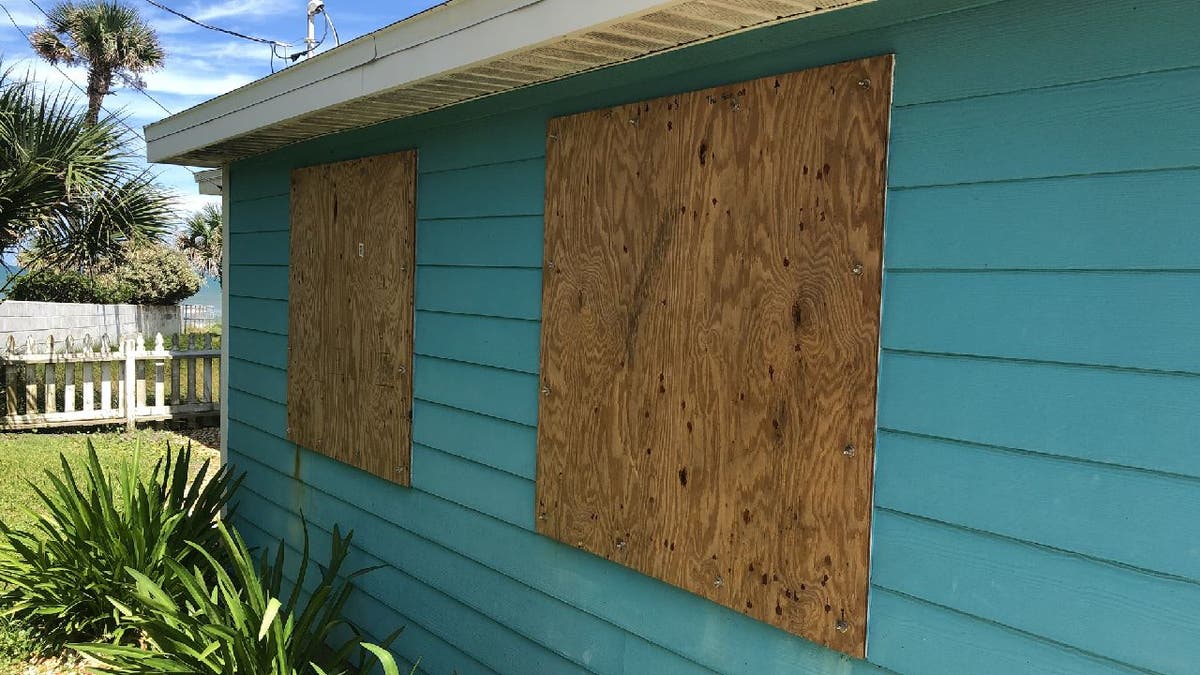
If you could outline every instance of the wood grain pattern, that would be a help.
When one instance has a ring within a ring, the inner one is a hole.
[[[306,447],[405,486],[410,482],[413,316],[413,289],[416,151],[409,151],[299,169],[292,172],[288,380],[288,438]]]
[[[884,56],[550,120],[548,132],[544,286],[537,496],[539,531],[852,655],[864,654],[880,296],[883,205],[892,58]]]

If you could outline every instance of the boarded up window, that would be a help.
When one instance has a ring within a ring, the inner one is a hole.
[[[413,300],[414,219],[416,152],[404,152],[299,169],[292,173],[288,380],[288,438],[301,445],[400,484],[409,484]]]
[[[882,229],[892,58],[885,56],[553,119],[548,130],[544,292],[537,494],[539,531],[844,652],[864,654],[881,274]]]

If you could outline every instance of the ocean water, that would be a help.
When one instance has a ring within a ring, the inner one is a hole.
[[[222,296],[221,287],[216,279],[205,279],[199,291],[193,296],[183,301],[183,304],[210,305],[217,308],[218,315],[220,315],[222,308]]]

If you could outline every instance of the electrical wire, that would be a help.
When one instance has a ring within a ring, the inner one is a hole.
[[[142,132],[128,124],[124,119],[101,104],[100,108],[113,120],[145,144],[146,140]],[[87,98],[88,92],[67,73],[55,63],[49,64],[73,87]],[[22,29],[5,4],[0,3],[0,8],[5,14],[14,28],[29,42],[29,35]],[[182,167],[197,176],[199,172],[189,167]],[[30,0],[33,5],[41,10],[37,3]],[[161,107],[165,108],[162,104],[155,101]]]
[[[336,47],[340,46],[340,38],[334,25],[332,19],[327,10],[325,10],[324,13],[328,27],[333,33],[334,38],[335,42],[334,46]]]
[[[162,110],[169,115],[174,114],[171,110],[142,87],[136,86],[129,81],[125,80],[128,87],[140,93],[156,105]],[[28,0],[31,4],[49,20],[51,19],[50,15],[40,6],[36,0]]]
[[[203,22],[154,0],[145,0],[151,5],[203,28],[261,44],[269,45],[271,52],[271,72],[276,73],[275,62],[277,58],[285,62],[295,62],[304,57],[310,55],[323,45],[331,31],[333,35],[335,47],[340,46],[340,37],[329,13],[322,8],[321,12],[325,19],[322,36],[318,42],[311,47],[295,54],[279,54],[279,49],[291,49],[292,44],[249,35]],[[170,116],[174,112],[143,88],[126,81],[128,87],[137,91]],[[0,3],[0,9],[4,10],[12,24],[28,41],[29,37],[19,25],[5,6]],[[87,96],[87,92],[55,64],[50,64],[73,86]],[[136,135],[142,136],[139,132],[114,115],[110,110],[104,109],[106,113],[119,121],[121,125]],[[28,1],[49,20],[51,16],[34,0]],[[189,168],[194,175],[198,173]]]
[[[312,46],[302,51],[292,54],[279,54],[277,50],[278,45],[272,45],[271,68],[272,75],[276,72],[275,63],[275,59],[280,59],[286,66],[287,61],[295,62],[304,57],[312,54],[323,45],[331,31],[335,40],[334,47],[340,46],[340,38],[334,25],[332,19],[326,10],[319,12],[324,16],[325,20],[324,26],[321,38]]]
[[[323,45],[329,34],[329,24],[326,23],[320,40],[311,46],[304,50],[288,56],[287,59],[291,60],[293,63],[306,56],[314,52]]]
[[[165,11],[196,25],[211,30],[254,42],[271,45],[283,45],[283,43],[268,39],[249,35],[223,28],[197,20],[177,10],[173,9],[154,0],[146,0],[147,3],[161,10]]]
[[[89,94],[85,89],[71,78],[72,77],[56,64],[50,63],[53,68],[58,71],[69,84],[82,93],[85,97]],[[6,5],[0,2],[0,10],[3,10],[5,14],[15,29],[29,42],[29,36],[18,24]],[[121,118],[116,115],[102,105],[101,109],[122,126],[135,135],[142,136],[139,132],[128,124]]]

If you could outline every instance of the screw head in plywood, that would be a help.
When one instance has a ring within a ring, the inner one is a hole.
[[[863,89],[869,89],[871,86],[871,81],[868,77],[864,77],[857,82],[858,86]]]
[[[860,263],[856,263],[852,266],[851,270],[853,274],[860,276],[864,273],[864,266]]]
[[[548,385],[543,387],[541,391],[544,396],[549,396],[551,393],[551,389]]]
[[[401,365],[402,366],[398,366],[398,370],[399,374],[404,374],[408,371],[407,370],[405,366]]]
[[[627,542],[623,537],[618,537],[616,541],[616,547],[619,551],[623,551],[627,546]]]
[[[724,586],[724,580],[721,575],[717,575],[714,580],[714,585],[716,588],[720,588]]]
[[[540,521],[545,521],[549,518],[547,512],[543,511],[538,513],[537,518]]]
[[[850,457],[855,455],[856,451],[855,447],[851,444],[848,444],[843,448],[842,452],[845,456]]]
[[[844,618],[838,620],[835,625],[835,629],[840,633],[847,633],[850,627],[848,620],[847,622]]]
[[[555,269],[555,264],[553,260],[548,260],[546,263],[546,269],[551,270]]]

